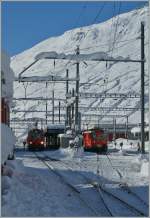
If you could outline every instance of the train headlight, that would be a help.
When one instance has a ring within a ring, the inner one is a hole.
[[[42,146],[44,143],[42,140],[41,142]]]
[[[32,141],[30,141],[29,144],[32,144]]]

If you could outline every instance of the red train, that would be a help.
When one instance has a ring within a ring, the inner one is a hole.
[[[45,149],[46,145],[45,140],[45,135],[43,130],[41,129],[35,128],[33,129],[28,132],[27,141],[28,149],[30,150],[34,150],[38,149],[41,150]]]
[[[93,129],[85,131],[83,133],[83,146],[85,151],[91,150],[99,152],[107,152],[108,147],[107,144],[107,136],[102,129]]]

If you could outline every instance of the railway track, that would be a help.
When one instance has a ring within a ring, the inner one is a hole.
[[[112,192],[109,188],[99,181],[93,181],[82,173],[80,172],[77,173],[81,176],[83,177],[86,182],[86,183],[91,185],[99,194],[99,196],[109,214],[109,216],[117,216],[116,211],[115,212],[113,208],[110,209],[108,206],[109,202],[108,197],[112,199],[114,202],[114,198],[118,203],[116,204],[121,204],[120,206],[121,208],[123,204],[124,205],[123,207],[127,209],[130,216],[147,216],[148,210],[148,204],[142,200],[139,196],[130,189],[127,184],[123,183],[119,183],[117,187],[117,193],[118,191],[122,194],[119,197],[116,193],[116,192]],[[66,162],[59,159],[53,158],[44,154],[43,160],[51,161],[54,165],[54,162],[58,164],[58,163],[65,166],[65,168],[71,171],[72,172],[75,170],[67,165]],[[138,202],[138,206],[136,207],[135,201]],[[127,198],[128,199],[133,199],[128,202]],[[73,190],[75,188],[71,183],[71,186],[73,186]],[[126,210],[125,216],[127,216],[127,212]],[[128,197],[128,198],[125,197],[129,196]],[[146,210],[147,212],[147,213],[145,212]]]
[[[136,192],[132,191],[128,184],[127,183],[124,179],[124,177],[120,171],[115,167],[113,165],[112,161],[109,156],[110,155],[106,155],[104,159],[106,161],[109,163],[110,163],[112,169],[116,171],[121,180],[119,184],[118,182],[118,184],[121,190],[123,190],[123,191],[128,193],[129,194],[133,196],[140,201],[142,205],[146,206],[147,208],[149,207],[148,203],[141,198]]]
[[[117,182],[118,186],[118,188],[124,192],[126,192],[126,193],[131,195],[138,199],[141,203],[143,205],[148,208],[149,207],[148,203],[141,198],[138,194],[131,189],[127,183],[127,182],[124,181],[124,177],[120,171],[119,172],[118,167],[114,166],[113,162],[107,153],[102,159],[99,160],[101,160],[100,163],[101,169],[98,170],[101,171],[102,175],[104,170],[103,167],[106,166],[106,160],[107,162],[107,166],[108,164],[111,168],[111,170],[115,171],[120,181],[121,182]],[[76,166],[77,164],[80,168],[80,169],[85,167],[85,164],[76,162]],[[114,183],[116,183],[115,180]]]
[[[47,156],[43,157],[39,156],[36,152],[34,152],[35,156],[47,166],[51,171],[61,179],[61,181],[73,191],[84,205],[88,208],[88,210],[90,209],[94,217],[95,216],[113,216],[111,212],[107,207],[107,213],[106,211],[101,213],[100,209],[99,211],[95,209],[95,208],[91,206],[91,204],[86,198],[86,201],[82,195],[81,196],[81,191],[78,189],[80,188],[78,188],[73,185],[60,173],[57,170],[49,161],[57,161],[56,159],[52,159]]]

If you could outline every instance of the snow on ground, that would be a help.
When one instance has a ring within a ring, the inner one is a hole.
[[[1,132],[1,142],[0,146],[1,152],[1,164],[5,164],[4,163],[7,159],[9,155],[13,155],[13,150],[15,145],[16,139],[15,135],[14,134],[11,129],[12,128],[10,128],[6,125],[3,123],[2,122],[0,126]]]
[[[71,191],[62,184],[57,176],[53,175],[53,173],[48,170],[42,163],[35,159],[31,153],[24,153],[19,153],[16,162],[15,160],[15,165],[14,174],[12,178],[7,178],[7,182],[8,184],[6,188],[9,191],[3,195],[2,202],[2,216],[76,216],[84,216],[89,213],[90,216],[90,211],[83,207],[82,203],[73,195]],[[2,183],[6,182],[6,178],[3,178]]]
[[[11,177],[5,176],[2,177],[2,216],[93,216],[93,215],[74,193],[64,185],[60,179],[50,171],[48,169],[42,162],[37,159],[32,152],[24,151],[18,151],[16,154],[16,161],[7,161],[7,167],[13,171],[13,175]],[[113,143],[109,144],[109,156],[112,166],[111,165],[106,155],[101,155],[97,156],[97,154],[93,152],[83,152],[83,149],[76,150],[69,148],[50,151],[38,152],[40,154],[45,154],[48,156],[62,160],[67,163],[68,167],[72,168],[76,174],[76,177],[73,177],[70,171],[67,171],[67,178],[71,177],[72,181],[77,181],[79,171],[88,177],[98,181],[101,180],[106,187],[113,191],[117,190],[119,195],[122,195],[122,192],[116,189],[116,182],[127,182],[132,190],[138,194],[144,201],[148,203],[148,187],[149,183],[148,176],[148,172],[149,158],[148,151],[143,155],[137,152],[136,142],[134,140],[131,148],[130,142],[124,141],[123,150],[125,152],[120,152],[119,144],[115,147]],[[86,193],[86,197],[91,199],[90,188],[88,193],[87,189],[80,179],[79,185]],[[59,171],[64,171],[63,166],[58,165]],[[126,198],[129,202],[132,201],[127,194]],[[97,172],[97,168],[99,165],[99,175]],[[117,170],[121,173],[121,178],[118,173]],[[97,203],[95,196],[95,207]],[[123,139],[118,139],[119,143]]]

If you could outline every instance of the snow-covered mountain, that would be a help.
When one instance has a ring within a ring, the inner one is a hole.
[[[81,54],[87,54],[99,52],[104,52],[113,57],[123,57],[133,59],[140,59],[141,45],[140,35],[141,33],[141,21],[144,21],[145,25],[145,55],[147,60],[148,54],[148,7],[144,7],[144,8],[125,13],[108,20],[102,23],[66,31],[63,35],[56,37],[52,37],[17,55],[11,58],[11,66],[16,76],[27,66],[34,61],[35,56],[41,52],[47,52],[54,51],[58,53],[75,54],[75,50],[78,44],[79,45]],[[132,63],[100,62],[86,61],[86,63],[82,62],[80,64],[80,92],[109,93],[140,93],[140,73],[141,67],[139,63]],[[66,69],[69,69],[69,77],[75,77],[76,73],[76,68],[75,61],[59,60],[51,60],[41,60],[23,74],[23,76],[35,76],[58,75],[62,77],[66,75]],[[65,98],[65,83],[50,82],[46,91],[46,83],[32,83],[24,84],[15,82],[14,89],[14,97],[25,97],[25,88],[27,84],[26,93],[27,97],[41,97],[52,96],[52,90],[54,89],[56,98]],[[84,117],[84,113],[94,113],[89,109],[92,107],[111,107],[112,109],[116,107],[140,107],[140,99],[112,99],[108,98],[104,99],[95,98],[89,98],[87,99],[80,99],[80,106],[86,106],[88,109],[81,111],[83,115],[83,120],[88,119]],[[29,109],[45,110],[45,103],[42,101],[28,101],[24,102],[16,101],[14,109],[31,110]],[[110,108],[105,114],[120,114],[124,115],[129,114],[129,123],[140,123],[140,111],[135,110],[126,112],[124,111],[116,111],[112,112]],[[45,113],[36,113],[34,112],[25,114],[20,112],[12,115],[11,117],[27,118],[30,117],[41,117],[45,118]],[[145,91],[148,95],[148,65],[146,61],[145,68]],[[105,117],[99,122],[112,122],[112,118]],[[117,118],[117,123],[124,123],[126,122],[125,118]],[[70,81],[69,89],[75,88],[75,83]],[[48,103],[48,110],[51,110],[52,106],[51,100]],[[145,107],[148,107],[148,98],[145,98]],[[98,118],[90,117],[93,119],[98,123]],[[105,113],[98,111],[97,114],[102,115]],[[55,101],[55,105],[58,105],[58,101]]]

